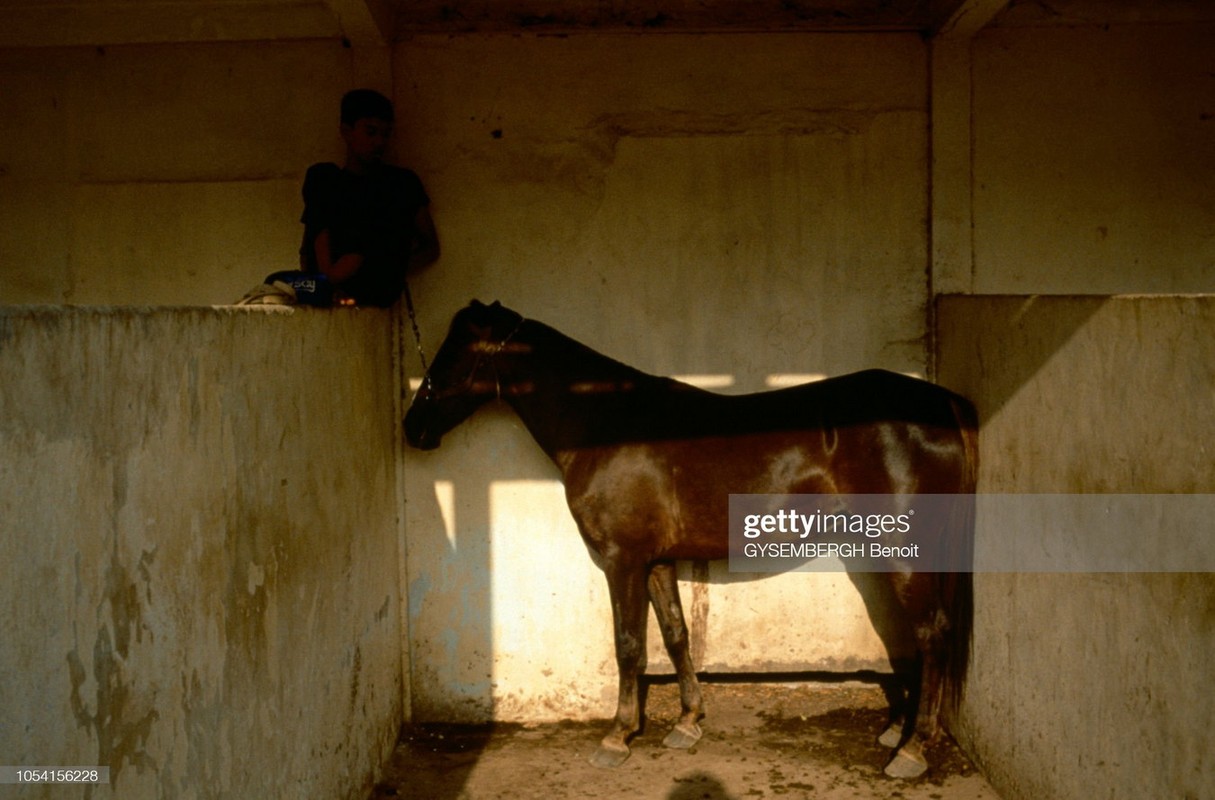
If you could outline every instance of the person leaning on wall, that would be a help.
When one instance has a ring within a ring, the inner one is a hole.
[[[299,252],[299,270],[276,272],[243,298],[242,303],[298,303],[317,306],[346,305],[389,307],[402,295],[408,275],[435,261],[440,255],[439,241],[429,210],[430,200],[419,177],[411,170],[384,161],[396,118],[390,99],[371,89],[357,89],[344,94],[341,103],[340,132],[346,148],[345,164],[317,163],[308,168],[303,185],[303,237]]]

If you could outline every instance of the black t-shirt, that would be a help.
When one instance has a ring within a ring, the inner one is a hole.
[[[314,243],[318,233],[327,229],[330,235],[331,256],[335,260],[348,253],[360,253],[364,259],[361,269],[340,288],[361,305],[389,306],[398,298],[404,285],[405,271],[417,232],[413,223],[418,211],[430,202],[418,175],[407,169],[384,164],[367,175],[357,175],[331,163],[320,163],[308,168],[303,187],[304,210],[301,221],[306,227],[301,253],[307,271],[317,272]]]

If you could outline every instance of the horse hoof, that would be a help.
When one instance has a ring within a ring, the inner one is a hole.
[[[902,779],[910,779],[919,777],[927,771],[928,765],[924,759],[900,750],[891,759],[884,769],[885,774],[890,777]]]
[[[679,723],[672,728],[663,741],[665,747],[677,749],[689,749],[701,739],[702,731],[697,723]]]
[[[624,763],[630,757],[630,749],[625,745],[609,745],[602,743],[590,758],[589,763],[594,766],[601,768],[614,768]]]
[[[894,749],[898,747],[902,738],[902,723],[896,722],[890,725],[878,738],[878,743],[886,748]]]

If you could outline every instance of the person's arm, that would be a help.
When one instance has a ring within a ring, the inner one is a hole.
[[[334,260],[331,254],[329,229],[324,229],[318,233],[314,242],[316,261],[318,271],[327,276],[332,283],[340,284],[353,276],[361,267],[363,263],[363,255],[358,253],[348,253]]]
[[[332,162],[312,165],[306,173],[302,190],[304,210],[301,220],[305,228],[300,250],[300,269],[305,272],[318,272],[325,275],[335,284],[339,284],[351,278],[363,265],[363,255],[351,252],[336,259],[332,257],[331,212],[340,170]]]
[[[432,218],[427,207],[422,205],[415,214],[414,225],[416,234],[407,268],[408,272],[414,272],[436,261],[440,255],[440,247],[436,229]]]

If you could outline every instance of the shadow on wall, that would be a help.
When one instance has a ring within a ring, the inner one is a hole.
[[[1078,297],[1064,307],[1053,304],[1049,311],[1044,311],[1037,296],[1026,296],[1012,309],[1004,296],[945,295],[937,299],[935,322],[936,326],[934,364],[948,363],[965,366],[972,379],[966,383],[982,380],[987,392],[984,398],[969,398],[976,403],[981,426],[994,417],[1015,394],[1098,312],[1108,299],[1103,296]],[[989,337],[985,341],[986,349],[980,349],[978,338],[968,333],[957,321],[959,316],[977,303],[984,304],[983,317],[989,320],[989,328],[1010,331],[1006,341],[1011,345],[1015,340],[1017,350],[1006,358],[999,358],[999,342]],[[1028,342],[1021,336],[1013,334],[1017,331],[1031,331],[1034,338]],[[993,348],[997,356],[997,363],[992,363]]]
[[[407,758],[420,747],[428,754],[442,754],[445,765],[442,786],[427,785],[428,796],[438,800],[459,798],[492,734],[496,708],[494,677],[495,659],[495,603],[494,599],[493,488],[496,481],[517,480],[555,481],[557,471],[538,454],[513,452],[511,427],[517,424],[506,406],[493,405],[450,435],[452,445],[427,454],[409,453],[406,466],[408,530],[408,603],[409,625],[411,719],[418,724],[404,727],[396,758]],[[397,790],[384,784],[373,798],[397,797]],[[561,580],[554,569],[553,581]],[[399,774],[408,775],[408,765]]]
[[[435,453],[425,457],[435,463],[425,473],[433,481],[410,483],[407,493],[409,523],[409,609],[412,716],[423,721],[479,722],[493,717],[492,675],[493,653],[492,547],[491,542],[492,515],[490,483],[478,475],[447,468],[448,453]],[[431,665],[445,665],[441,671]]]

